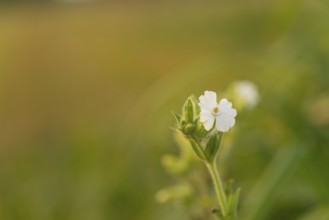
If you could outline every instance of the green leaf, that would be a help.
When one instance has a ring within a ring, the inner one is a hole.
[[[193,150],[198,157],[199,159],[204,160],[208,160],[207,154],[206,153],[203,149],[201,145],[193,138],[189,138],[189,140],[193,149]]]
[[[209,140],[205,149],[205,151],[208,156],[209,162],[213,162],[216,157],[217,153],[219,149],[223,133],[221,132],[213,135]]]
[[[229,210],[229,214],[232,219],[237,219],[237,210],[239,201],[240,191],[241,193],[241,188],[238,188],[235,192],[235,193],[230,195],[228,200]]]

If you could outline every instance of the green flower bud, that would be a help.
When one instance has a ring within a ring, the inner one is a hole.
[[[183,113],[184,119],[187,121],[185,122],[192,123],[194,120],[194,111],[193,106],[192,99],[189,97],[185,103],[183,109]]]
[[[200,108],[198,103],[199,103],[198,99],[193,95],[192,94],[189,98],[191,99],[193,107],[194,112],[194,116],[195,118],[199,116],[200,112]]]
[[[182,126],[182,132],[186,135],[191,135],[193,132],[195,128],[195,125],[191,123],[186,124],[183,128]]]

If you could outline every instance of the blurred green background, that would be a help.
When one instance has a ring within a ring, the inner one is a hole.
[[[205,90],[223,91],[236,80],[252,80],[258,87],[262,102],[252,111],[239,114],[230,146],[231,150],[228,158],[220,169],[224,179],[233,178],[242,189],[240,205],[240,219],[258,220],[296,219],[305,220],[329,220],[329,3],[324,0],[264,1],[168,1],[84,2],[64,1],[15,3],[8,1],[0,3],[0,220],[103,220],[190,219],[186,212],[172,203],[158,204],[154,197],[157,191],[174,184],[176,180],[162,168],[161,158],[165,153],[179,154],[170,128],[175,123],[170,111],[178,111],[189,94],[201,95]]]

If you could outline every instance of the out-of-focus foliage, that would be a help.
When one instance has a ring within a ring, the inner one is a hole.
[[[139,3],[50,4],[0,4],[0,219],[12,220],[77,219],[81,220],[130,219],[189,219],[189,211],[176,204],[158,204],[153,197],[159,189],[172,185],[177,181],[162,168],[161,157],[166,154],[179,155],[179,148],[174,141],[170,127],[175,123],[170,111],[179,111],[181,104],[190,94],[201,95],[204,90],[224,91],[230,83],[240,80],[251,80],[258,86],[261,99],[256,109],[239,114],[231,136],[224,140],[225,154],[220,155],[219,167],[224,180],[234,177],[237,185],[242,187],[239,211],[242,220],[274,219],[329,219],[329,112],[329,4],[325,1],[243,1],[227,2],[210,1]],[[202,204],[211,204],[206,197]],[[195,164],[197,170],[205,168]]]

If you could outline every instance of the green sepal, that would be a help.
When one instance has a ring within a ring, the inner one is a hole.
[[[216,156],[219,149],[223,133],[221,132],[214,134],[209,140],[205,149],[205,151],[208,156],[208,162],[213,162]]]
[[[193,150],[198,158],[202,160],[208,160],[208,158],[206,152],[204,151],[202,147],[194,138],[190,137],[191,138],[188,138],[190,142],[193,149]]]
[[[196,122],[196,130],[195,134],[198,138],[202,138],[206,136],[209,132],[210,131],[207,131],[204,127],[203,123],[198,120]]]
[[[172,113],[178,125],[179,126],[180,126],[181,118],[181,116],[177,113],[173,111],[172,112]]]
[[[183,108],[183,112],[184,118],[188,123],[193,123],[194,119],[194,113],[193,104],[191,98],[189,97],[185,103]]]

